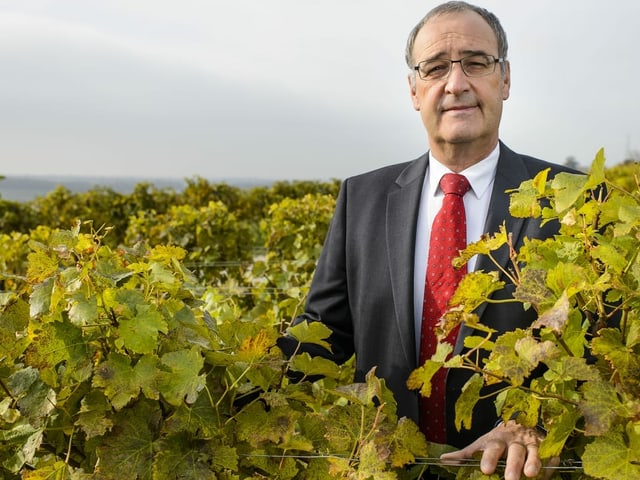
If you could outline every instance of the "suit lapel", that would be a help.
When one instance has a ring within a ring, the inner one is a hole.
[[[405,358],[405,362],[409,365],[415,365],[416,359],[415,334],[413,304],[413,282],[415,238],[418,212],[428,157],[424,155],[407,167],[396,180],[396,189],[390,192],[387,197],[386,220],[386,241],[395,316]]]

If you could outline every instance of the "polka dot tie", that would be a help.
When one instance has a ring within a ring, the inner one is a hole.
[[[470,187],[468,180],[461,174],[444,174],[440,181],[440,187],[444,194],[442,207],[434,219],[431,232],[423,308],[420,359],[421,365],[436,352],[437,341],[434,329],[445,311],[449,300],[467,268],[454,269],[451,262],[466,245],[466,218],[463,197]],[[421,397],[420,423],[421,429],[429,441],[446,444],[446,422],[445,418],[446,404],[445,391],[446,369],[440,369],[432,379],[432,390],[429,398]],[[446,340],[454,345],[458,331],[453,331]]]

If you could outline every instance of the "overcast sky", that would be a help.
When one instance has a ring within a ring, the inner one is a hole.
[[[403,58],[407,33],[435,2],[415,0],[0,0],[0,175],[68,175],[229,179],[244,177],[281,180],[342,178],[384,165],[414,159],[427,149],[427,139],[418,115],[411,107]],[[515,150],[563,164],[570,155],[585,167],[602,146],[610,166],[632,155],[640,157],[640,58],[640,3],[636,0],[545,0],[529,1],[487,0],[478,3],[498,14],[508,34],[512,75],[511,97],[505,104],[500,138]]]

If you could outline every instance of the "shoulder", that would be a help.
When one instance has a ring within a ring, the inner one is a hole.
[[[539,172],[548,169],[551,177],[561,172],[579,174],[584,173],[563,165],[531,156],[515,152],[501,142],[500,157],[498,167],[500,171],[514,174],[524,178],[533,178]]]
[[[417,181],[422,182],[426,171],[427,161],[427,154],[423,155],[413,160],[389,165],[356,175],[346,178],[343,183],[350,188],[370,188],[374,187],[382,188],[386,187],[392,189],[397,188],[401,188],[413,182]]]

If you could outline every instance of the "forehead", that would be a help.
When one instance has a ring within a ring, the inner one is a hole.
[[[498,48],[496,35],[488,23],[478,14],[470,10],[460,11],[438,15],[428,20],[418,33],[414,45],[414,59],[419,60],[440,55],[447,56],[456,56],[464,53],[477,51],[496,55]]]

